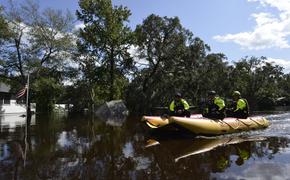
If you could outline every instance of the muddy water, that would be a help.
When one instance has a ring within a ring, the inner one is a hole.
[[[174,134],[151,134],[141,122],[139,118],[128,118],[123,124],[115,126],[93,118],[82,116],[62,114],[32,116],[29,127],[25,125],[25,118],[17,116],[0,116],[0,179],[286,179],[290,177],[290,113],[284,112],[264,115],[272,123],[268,129],[228,135],[211,137],[197,136],[182,136]]]

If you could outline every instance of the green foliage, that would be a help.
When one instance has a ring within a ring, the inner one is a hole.
[[[61,85],[57,83],[57,81],[53,78],[47,78],[43,77],[38,79],[32,84],[33,93],[37,106],[37,111],[40,112],[48,112],[52,110],[55,104],[60,96],[63,92],[63,89]]]
[[[66,86],[65,89],[64,93],[60,98],[60,102],[67,104],[71,104],[73,105],[73,109],[72,107],[71,111],[76,112],[81,112],[86,108],[88,108],[88,102],[90,102],[90,97],[85,83],[81,82],[77,82],[72,86]]]
[[[234,89],[238,89],[248,100],[249,102],[254,108],[259,107],[263,109],[267,108],[268,109],[272,108],[275,104],[275,99],[284,95],[279,87],[281,82],[283,82],[283,76],[282,67],[275,65],[274,66],[270,63],[266,62],[266,58],[263,57],[259,58],[254,57],[248,58],[247,57],[236,63],[236,67],[232,72],[230,76],[230,80]]]
[[[6,19],[4,15],[3,14],[3,8],[0,4],[0,55],[3,52],[1,47],[2,47],[4,42],[8,40],[11,36],[10,30]],[[5,64],[3,58],[5,58],[0,56],[0,81],[2,82],[6,82],[7,84],[7,81],[5,77],[6,74],[7,76],[7,70],[4,68]]]
[[[86,108],[92,111],[99,105],[109,100],[121,98],[125,100],[132,113],[149,113],[152,107],[169,105],[176,91],[181,93],[190,105],[198,105],[206,99],[207,90],[216,90],[221,97],[230,98],[234,90],[240,91],[243,97],[247,98],[252,109],[269,109],[275,106],[278,99],[284,99],[285,103],[290,97],[290,74],[283,74],[283,68],[271,63],[264,57],[245,57],[229,65],[230,60],[222,53],[212,53],[210,47],[204,41],[182,26],[178,17],[161,17],[157,15],[151,14],[132,32],[128,25],[128,20],[131,14],[130,10],[126,7],[120,6],[113,6],[111,0],[79,0],[79,9],[76,14],[79,21],[83,22],[84,26],[77,33],[77,39],[72,34],[73,17],[68,11],[65,15],[62,11],[47,9],[41,11],[34,0],[27,0],[22,5],[12,4],[3,10],[0,7],[0,73],[1,81],[9,82],[14,92],[25,84],[27,72],[31,72],[32,92],[32,97],[36,100],[38,109],[42,111],[50,111],[56,102],[74,104],[74,111],[81,111]],[[63,86],[64,79],[73,84],[69,86]],[[70,59],[78,64],[74,67],[70,66]]]
[[[71,53],[74,48],[74,40],[71,31],[73,23],[73,16],[68,12],[65,14],[61,11],[50,9],[45,9],[41,12],[38,5],[34,0],[28,0],[21,3],[10,1],[8,5],[5,9],[5,19],[9,26],[9,32],[11,32],[9,38],[4,41],[0,48],[0,63],[3,68],[0,75],[7,82],[15,89],[22,86],[26,83],[28,73],[31,74],[31,82],[33,83],[35,79],[39,79],[47,77],[53,77],[58,83],[65,79],[65,75],[68,60],[71,56]],[[48,103],[46,109],[51,109]],[[42,106],[47,103],[42,103]]]
[[[107,96],[108,98],[110,93],[109,88],[109,86],[103,82],[99,80],[95,79],[95,83],[91,83],[88,81],[81,80],[77,81],[74,85],[70,86],[67,86],[64,93],[59,100],[62,103],[70,104],[74,105],[72,111],[77,112],[83,112],[84,109],[88,109],[88,110],[93,112],[95,107],[97,107],[107,101]],[[116,79],[116,91],[115,91],[118,97],[124,99],[124,90],[128,85],[128,80],[124,76],[118,75]]]
[[[168,95],[174,93],[176,86],[174,77],[182,77],[183,72],[182,65],[184,62],[184,57],[186,50],[186,44],[191,40],[192,34],[187,30],[182,27],[178,18],[168,18],[166,17],[162,18],[152,14],[144,20],[142,25],[137,25],[135,32],[137,41],[136,41],[138,48],[137,52],[140,59],[145,62],[146,66],[135,73],[135,78],[132,83],[128,95],[128,105],[133,104],[134,108],[139,105],[143,107],[143,110],[148,111],[151,106],[161,103],[165,101],[169,102],[170,100]],[[134,100],[134,96],[136,96],[135,103],[130,101]],[[135,88],[136,94],[133,93]],[[142,101],[142,104],[138,103]]]
[[[280,88],[281,83],[285,81],[283,76],[282,67],[267,62],[265,58],[248,57],[244,58],[232,65],[228,65],[226,56],[221,53],[210,53],[210,47],[197,37],[193,37],[192,33],[182,27],[177,17],[173,18],[163,17],[163,18],[156,15],[150,15],[144,20],[142,25],[138,25],[135,31],[137,39],[138,52],[139,57],[145,65],[136,72],[133,80],[128,87],[128,92],[126,98],[127,103],[133,112],[149,113],[154,106],[167,106],[172,99],[176,91],[181,92],[191,105],[197,105],[205,99],[208,90],[216,90],[220,96],[231,99],[231,95],[234,90],[239,90],[245,98],[247,98],[252,109],[269,109],[273,107],[277,98],[288,93]]]
[[[138,111],[142,109],[146,112],[150,111],[151,107],[168,105],[172,99],[176,91],[181,92],[185,98],[192,104],[197,104],[200,98],[206,94],[207,90],[215,88],[217,91],[224,92],[220,85],[229,86],[228,82],[224,82],[224,77],[228,75],[227,65],[224,61],[226,57],[222,54],[208,54],[210,47],[203,42],[199,37],[194,38],[191,32],[182,27],[178,18],[160,17],[152,14],[144,20],[143,25],[138,25],[135,31],[137,39],[138,50],[139,58],[146,62],[146,66],[136,73],[136,77],[130,85],[128,92],[127,101],[128,105]],[[137,102],[143,102],[140,108],[136,107]],[[137,97],[134,102],[134,97]]]
[[[133,60],[130,55],[129,50],[134,39],[133,34],[130,29],[126,24],[131,13],[126,7],[118,6],[120,7],[112,7],[112,3],[111,0],[83,0],[79,2],[80,9],[77,13],[78,19],[84,23],[85,27],[81,30],[80,28],[78,46],[79,52],[77,61],[81,64],[81,70],[84,74],[84,79],[88,84],[92,92],[97,83],[102,83],[105,87],[108,86],[109,92],[108,96],[104,91],[102,97],[106,97],[106,100],[119,99],[121,95],[120,91],[123,91],[122,86],[118,86],[118,76],[123,77],[129,70],[133,68]]]
[[[2,5],[1,7],[0,5],[0,45],[4,42],[2,41],[9,39],[9,38],[11,35],[9,29],[8,24],[3,14],[2,15],[3,9]]]

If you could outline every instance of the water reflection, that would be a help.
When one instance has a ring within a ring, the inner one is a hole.
[[[10,126],[2,126],[0,136],[0,179],[121,179],[237,179],[264,178],[270,169],[275,178],[283,178],[289,175],[288,171],[284,171],[284,167],[290,167],[290,157],[289,138],[280,135],[287,132],[276,132],[276,123],[280,117],[273,117],[273,126],[267,130],[213,137],[171,137],[165,136],[153,137],[145,131],[137,118],[130,118],[120,126],[111,126],[102,121],[88,117],[63,114],[51,114],[47,115],[37,115],[28,127],[21,125],[14,128]],[[276,136],[270,136],[274,130]],[[4,130],[11,127],[13,131]]]
[[[213,138],[207,137],[201,138],[197,137],[197,138],[189,140],[184,140],[180,139],[176,140],[169,140],[162,142],[161,143],[155,140],[151,139],[148,140],[145,146],[146,147],[150,147],[154,145],[157,145],[168,146],[169,150],[171,148],[176,156],[174,159],[175,163],[181,159],[191,156],[207,152],[217,148],[217,147],[230,145],[233,144],[241,144],[242,142],[255,141],[262,141],[266,140],[266,138],[260,137],[211,137]],[[243,150],[239,148],[237,150],[241,158],[239,161],[240,162],[243,160],[247,159],[246,156],[249,157],[249,152]],[[172,149],[173,148],[178,148],[176,149]]]
[[[289,161],[290,159],[289,148],[285,148],[285,144],[287,147],[289,144],[289,139],[272,137],[254,147],[251,146],[251,151],[250,158],[245,161],[241,167],[233,166],[228,167],[223,173],[219,172],[212,174],[212,177],[219,179],[278,179],[288,179],[290,174],[289,169],[290,165]]]
[[[209,179],[216,177],[227,177],[225,176],[218,176],[219,174],[223,175],[229,171],[237,171],[247,167],[255,162],[266,161],[264,159],[271,160],[275,157],[277,153],[284,149],[289,144],[289,140],[285,138],[278,138],[274,137],[270,138],[258,137],[221,137],[213,139],[200,138],[189,140],[173,140],[159,141],[159,142],[151,140],[146,145],[147,149],[154,154],[154,161],[157,161],[162,170],[167,170],[170,175],[170,176],[174,177],[176,172],[183,172],[178,176],[185,178],[193,174],[200,175],[195,177]],[[175,172],[170,172],[168,170],[174,168]],[[239,174],[242,176],[246,177],[246,174]],[[236,179],[234,176],[230,178]],[[258,175],[254,177],[259,177],[259,173]],[[156,144],[153,147],[152,144]],[[264,169],[265,173],[266,169]]]
[[[26,117],[22,115],[18,114],[13,114],[9,115],[0,115],[0,132],[7,131],[11,132],[15,131],[18,127],[21,127],[26,125]],[[33,125],[35,125],[35,115],[32,115],[30,124]]]

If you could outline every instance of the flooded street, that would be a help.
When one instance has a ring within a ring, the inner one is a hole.
[[[151,134],[140,121],[140,118],[129,118],[121,125],[114,126],[103,121],[82,116],[70,116],[66,114],[42,115],[33,115],[29,126],[25,127],[25,118],[17,116],[2,116],[0,120],[1,127],[0,134],[0,179],[286,179],[290,177],[290,112],[264,115],[272,123],[267,129],[213,137],[196,136],[198,137],[158,134]]]

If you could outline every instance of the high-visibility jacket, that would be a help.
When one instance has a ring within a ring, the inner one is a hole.
[[[215,103],[218,107],[219,112],[220,111],[225,108],[225,104],[224,100],[219,97],[215,97],[214,100],[214,105]]]
[[[182,99],[179,100],[181,101],[177,101],[173,100],[170,105],[169,107],[170,111],[175,111],[177,107],[178,108],[183,107],[184,110],[188,110],[189,109],[189,105],[186,100]]]
[[[241,111],[244,113],[248,114],[249,112],[249,108],[248,103],[246,99],[241,98],[239,99],[238,100],[236,104],[236,108],[235,106],[234,112]]]
[[[209,113],[220,112],[224,110],[225,108],[225,104],[224,100],[219,97],[215,97],[214,99],[209,102],[207,106],[204,110],[205,115],[206,114]]]

